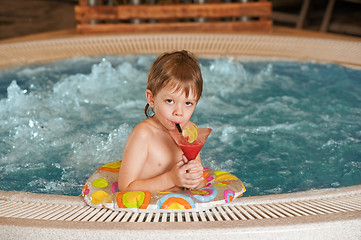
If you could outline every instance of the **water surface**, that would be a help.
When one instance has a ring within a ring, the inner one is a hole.
[[[361,71],[330,64],[264,61],[234,61],[230,59],[200,59],[204,80],[204,92],[192,119],[201,127],[211,127],[213,131],[201,152],[204,165],[233,173],[245,182],[248,196],[292,192],[304,190],[347,186],[361,184]],[[84,182],[101,164],[121,159],[125,142],[132,128],[145,118],[143,111],[146,102],[144,94],[148,70],[156,56],[106,56],[102,58],[71,59],[50,64],[36,65],[10,69],[0,72],[0,189],[71,195],[79,195]]]

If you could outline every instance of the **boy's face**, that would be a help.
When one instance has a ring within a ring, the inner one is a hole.
[[[166,88],[161,89],[155,97],[152,93],[149,89],[146,92],[146,94],[149,106],[154,108],[155,115],[153,116],[168,130],[172,130],[176,129],[175,123],[179,123],[182,128],[187,124],[191,117],[194,111],[195,107],[197,103],[197,99],[195,95],[194,96],[191,90],[187,99],[186,94],[182,91],[175,91],[175,88],[164,87]]]

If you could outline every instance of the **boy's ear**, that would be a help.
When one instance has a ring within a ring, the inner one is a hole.
[[[146,97],[147,101],[147,102],[152,109],[154,106],[154,99],[152,91],[149,89],[148,88],[145,92]]]

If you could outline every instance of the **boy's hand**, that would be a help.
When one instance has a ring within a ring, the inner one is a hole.
[[[188,161],[185,157],[173,167],[171,171],[171,176],[172,180],[175,185],[176,186],[183,187],[191,189],[197,188],[199,186],[204,182],[203,173],[203,166],[197,161]]]
[[[204,180],[203,173],[203,167],[201,164],[202,169],[201,167],[202,177],[202,181],[200,181],[200,182],[195,188],[197,189],[205,187],[206,183]],[[183,153],[182,158],[182,159],[185,164],[189,162],[189,161],[185,155]],[[197,161],[196,159],[193,161]]]

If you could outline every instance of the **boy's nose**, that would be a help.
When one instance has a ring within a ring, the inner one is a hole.
[[[182,116],[183,114],[183,110],[181,106],[176,106],[174,110],[174,115],[178,116]]]

